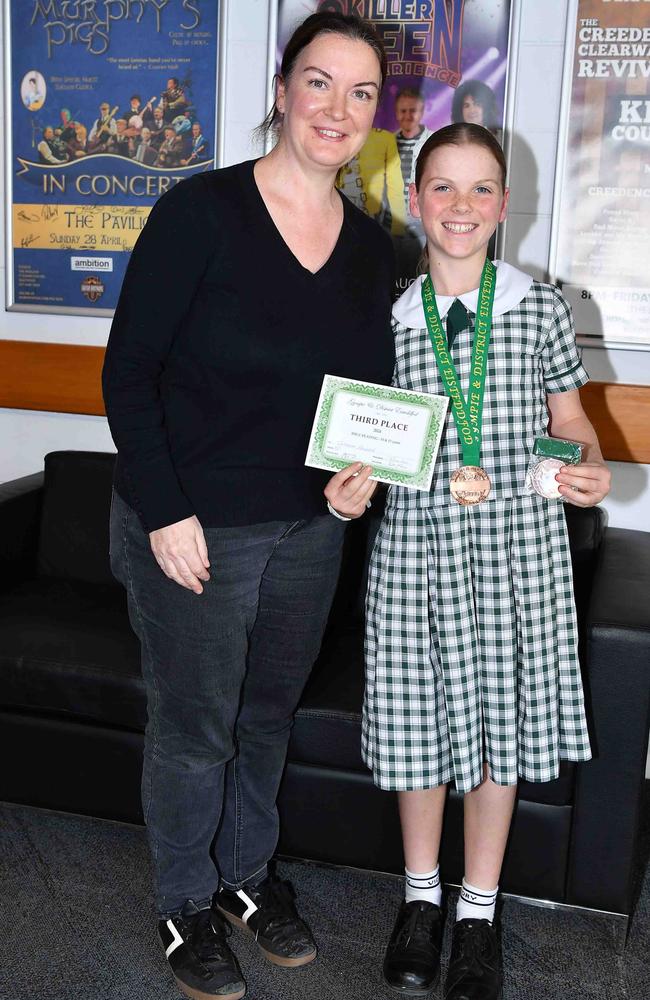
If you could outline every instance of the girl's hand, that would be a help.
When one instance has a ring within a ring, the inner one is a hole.
[[[561,468],[556,476],[556,480],[560,486],[560,492],[567,502],[580,507],[589,507],[600,503],[610,490],[611,474],[604,462],[595,461],[580,463],[576,465],[566,465]]]
[[[341,470],[332,477],[325,488],[324,495],[334,509],[344,517],[353,518],[358,518],[365,512],[367,504],[376,489],[378,484],[369,480],[372,470],[371,466],[365,466],[359,461]]]
[[[207,582],[210,578],[208,571],[209,563],[207,547],[202,527],[197,517],[193,516],[151,532],[149,536],[152,551],[158,564],[167,577],[181,586],[192,591],[198,595],[204,591],[201,581]]]

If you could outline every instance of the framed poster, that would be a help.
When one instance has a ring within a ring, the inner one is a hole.
[[[157,198],[188,175],[220,165],[218,79],[224,3],[213,0],[161,0],[155,3],[99,0],[71,3],[60,0],[4,0],[7,199],[7,309],[24,311],[111,315],[116,305],[129,254]]]
[[[502,140],[511,13],[516,0],[427,0],[421,4],[396,0],[380,3],[375,0],[279,0],[275,65],[278,70],[284,46],[297,24],[315,10],[331,10],[363,17],[374,24],[387,50],[388,74],[369,139],[357,157],[339,172],[339,187],[356,205],[379,221],[392,235],[397,261],[397,293],[402,292],[414,278],[425,241],[420,221],[410,214],[408,206],[408,185],[413,178],[418,152],[432,131],[452,122],[467,121],[483,125]]]
[[[650,347],[650,91],[650,27],[648,4],[612,3],[607,0],[571,0],[566,46],[562,113],[553,212],[550,264],[551,274],[573,307],[579,341],[584,345],[635,348]]]

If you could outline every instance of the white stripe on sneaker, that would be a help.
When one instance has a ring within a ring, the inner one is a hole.
[[[172,942],[166,949],[165,954],[167,958],[180,946],[184,944],[184,941],[179,932],[174,924],[172,919],[167,919],[166,924],[173,938]]]
[[[258,908],[257,904],[241,889],[236,891],[236,895],[245,903],[247,907],[240,919],[247,925],[248,920]]]

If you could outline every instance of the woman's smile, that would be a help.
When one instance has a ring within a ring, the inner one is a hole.
[[[315,126],[314,126],[316,133],[322,138],[329,141],[341,141],[348,137],[346,133],[336,130]]]

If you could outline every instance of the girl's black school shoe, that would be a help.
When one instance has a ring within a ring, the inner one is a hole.
[[[305,922],[300,918],[295,906],[293,889],[289,883],[281,880],[273,875],[269,876],[257,885],[245,885],[239,890],[220,889],[214,897],[213,905],[228,921],[253,935],[261,951],[274,964],[285,967],[298,967],[313,961],[317,955],[317,949],[310,930]]]
[[[487,920],[463,919],[455,923],[453,928],[451,953],[445,988],[445,1000],[498,1000],[501,994],[502,977],[501,960],[497,928]]]
[[[387,948],[383,965],[383,979],[390,988],[407,996],[425,996],[436,987],[440,973],[440,959],[444,921],[441,907],[422,899],[402,903]]]
[[[182,993],[194,1000],[241,1000],[247,990],[236,958],[227,943],[227,936],[232,932],[220,916],[212,911],[210,907],[199,909],[192,900],[188,900],[181,911],[167,919],[160,919],[158,929],[166,956],[178,986]]]

